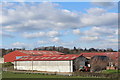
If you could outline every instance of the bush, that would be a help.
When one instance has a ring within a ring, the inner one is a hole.
[[[9,62],[2,64],[2,67],[8,67],[13,66],[13,63]]]

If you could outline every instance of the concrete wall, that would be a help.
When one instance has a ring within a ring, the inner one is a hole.
[[[57,72],[73,72],[73,61],[32,61],[34,62],[30,61],[16,61],[15,64],[14,68],[18,70],[33,70],[42,71]]]

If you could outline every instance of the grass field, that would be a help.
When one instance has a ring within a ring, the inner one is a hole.
[[[120,69],[119,71],[117,70],[103,70],[102,73],[119,73],[120,75]]]
[[[2,77],[2,64],[0,64],[0,80]]]
[[[3,73],[2,77],[5,78],[97,78],[95,77],[88,77],[74,76],[69,76],[55,75],[50,75],[36,74],[25,74],[19,73],[7,72],[3,72]]]

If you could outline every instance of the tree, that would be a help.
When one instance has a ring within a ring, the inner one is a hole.
[[[113,49],[111,48],[107,48],[107,52],[113,52]]]
[[[86,48],[84,50],[85,52],[88,51]]]
[[[22,50],[25,50],[25,48],[22,48]]]
[[[92,48],[90,48],[89,51],[92,52],[96,51],[96,49]]]
[[[120,52],[120,49],[118,49],[118,52]]]
[[[79,51],[83,51],[83,49],[81,48],[79,48]]]
[[[74,49],[75,50],[77,50],[75,46]]]

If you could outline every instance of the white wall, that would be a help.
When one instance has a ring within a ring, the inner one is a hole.
[[[33,61],[33,67],[32,65],[32,61],[17,61],[15,64],[14,68],[18,70],[30,70],[34,69],[32,70],[43,71],[57,72],[73,72],[73,62],[71,61]]]
[[[1,58],[0,56],[0,63],[4,63],[4,58]]]

